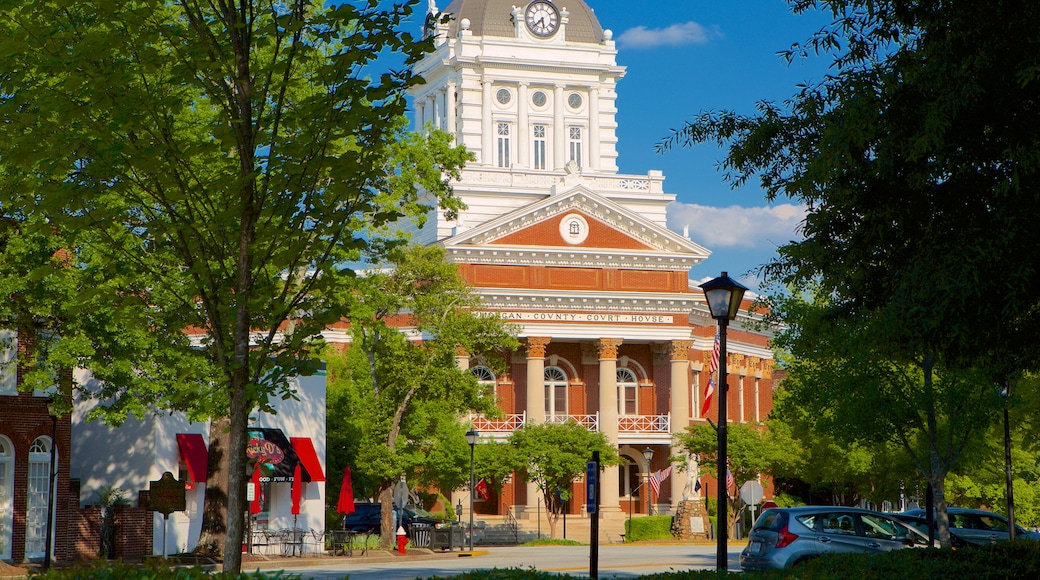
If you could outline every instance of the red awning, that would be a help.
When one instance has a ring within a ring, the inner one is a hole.
[[[306,472],[305,480],[313,482],[325,482],[326,480],[321,464],[314,447],[313,442],[310,438],[302,437],[290,437],[291,444]]]
[[[187,434],[177,433],[176,438],[181,456],[187,466],[189,476],[192,482],[201,483],[205,483],[207,478],[208,453],[205,442],[201,434]]]

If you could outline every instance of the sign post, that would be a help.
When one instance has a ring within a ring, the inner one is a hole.
[[[744,483],[740,489],[740,496],[743,501],[750,506],[752,527],[754,526],[755,518],[755,507],[762,501],[764,492],[762,485],[757,480],[751,480]]]
[[[599,496],[598,492],[600,455],[598,451],[593,451],[592,460],[586,464],[586,510],[591,518],[590,567],[590,580],[598,580],[598,558],[599,536],[599,516],[598,512]]]
[[[185,482],[177,481],[169,471],[163,473],[159,480],[149,482],[149,509],[162,513],[164,517],[163,536],[163,559],[167,558],[166,545],[166,538],[169,515],[174,512],[186,510]]]

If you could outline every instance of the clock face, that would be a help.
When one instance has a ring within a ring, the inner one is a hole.
[[[535,1],[528,5],[525,11],[525,21],[529,30],[536,36],[545,37],[553,35],[557,30],[559,23],[559,13],[553,4],[545,1]]]

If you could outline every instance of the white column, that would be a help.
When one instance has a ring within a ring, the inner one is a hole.
[[[415,117],[416,125],[415,129],[417,132],[421,132],[426,121],[425,100],[416,100],[415,104],[416,108],[416,112]]]
[[[528,83],[520,82],[518,89],[518,125],[516,139],[516,145],[518,156],[518,164],[520,168],[527,169],[531,168],[530,158],[531,136],[530,136],[528,112]]]
[[[564,109],[566,105],[564,95],[564,86],[561,84],[556,84],[554,91],[553,106],[554,110],[553,143],[553,157],[554,169],[560,170],[565,166],[567,158],[567,151],[566,128],[564,125]]]
[[[672,349],[670,364],[670,392],[671,396],[670,409],[671,418],[670,427],[674,439],[675,434],[683,433],[690,422],[689,349],[694,342],[687,340],[680,340],[671,342]],[[673,469],[670,479],[671,503],[673,513],[682,499],[686,485],[686,476]],[[672,454],[680,452],[680,448],[671,450]]]
[[[589,95],[589,158],[588,162],[592,170],[599,170],[601,166],[600,160],[601,150],[600,114],[599,101],[599,90],[595,87],[591,87]]]
[[[617,447],[618,443],[618,398],[616,373],[617,369],[617,349],[623,339],[601,338],[599,342],[599,398],[600,430],[607,438],[610,444]],[[602,472],[600,506],[605,512],[620,511],[619,502],[619,470],[617,466],[610,466]]]
[[[428,106],[432,113],[432,121],[435,129],[443,129],[442,122],[443,117],[442,117],[440,104],[442,95],[442,91],[437,91],[429,97],[429,102]]]
[[[457,88],[455,82],[447,82],[446,106],[447,126],[447,131],[453,138],[457,140]]]
[[[551,339],[547,337],[527,337],[527,390],[526,403],[527,421],[531,423],[541,423],[545,421],[544,375],[545,355],[546,349]],[[530,510],[529,517],[537,514],[540,493],[536,485],[529,480],[526,485],[527,501],[526,510]]]
[[[492,84],[490,80],[484,80],[482,88],[482,141],[480,151],[476,152],[477,162],[486,165],[494,165],[494,140],[492,116]]]

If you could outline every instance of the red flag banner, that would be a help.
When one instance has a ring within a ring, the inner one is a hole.
[[[475,485],[475,490],[478,496],[485,500],[490,499],[490,494],[488,486],[486,480],[482,477]]]
[[[701,409],[701,416],[706,417],[709,410],[715,386],[715,375],[718,371],[720,352],[720,340],[719,329],[716,328],[712,357],[709,369],[709,379]]]

